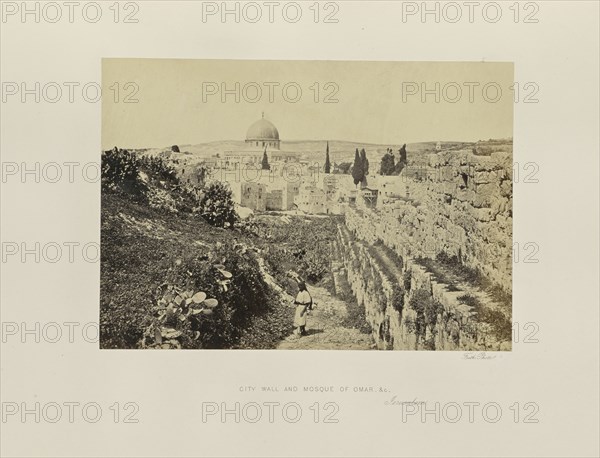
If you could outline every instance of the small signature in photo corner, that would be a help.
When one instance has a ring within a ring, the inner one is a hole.
[[[484,351],[480,352],[467,352],[463,353],[463,358],[461,359],[470,360],[481,360],[496,359],[498,355],[494,354],[491,354]]]

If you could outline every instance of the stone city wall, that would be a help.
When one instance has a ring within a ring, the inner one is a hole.
[[[379,240],[405,258],[425,257],[434,258],[442,252],[449,257],[456,256],[463,265],[476,269],[508,293],[512,293],[512,153],[494,152],[487,156],[476,155],[469,151],[454,151],[431,154],[420,164],[408,166],[397,179],[401,181],[398,198],[376,210],[348,208],[346,212],[346,226],[361,239],[371,243]]]
[[[390,266],[390,260],[378,253],[376,247],[355,238],[345,226],[339,226],[334,252],[336,256],[332,262],[333,278],[336,291],[350,288],[357,301],[365,307],[366,318],[372,329],[372,335],[379,349],[404,350],[511,350],[511,338],[498,338],[494,332],[490,332],[490,324],[477,320],[473,308],[457,300],[464,291],[456,292],[448,290],[448,285],[434,281],[429,273],[409,259],[402,259],[399,265]]]

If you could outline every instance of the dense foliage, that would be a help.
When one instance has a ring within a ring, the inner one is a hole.
[[[406,145],[403,145],[401,149],[398,150],[399,156],[397,163],[396,158],[392,149],[388,147],[386,151],[381,160],[379,173],[386,176],[399,175],[404,168],[407,164],[407,156]]]
[[[415,330],[417,341],[422,340],[427,349],[435,350],[435,344],[436,326],[438,318],[443,312],[443,306],[436,300],[432,297],[431,292],[424,288],[420,288],[413,293],[409,301],[409,305],[416,313],[416,318],[414,322]],[[429,333],[426,332],[429,328]]]
[[[363,175],[363,180],[369,173],[369,162],[367,158],[365,149],[363,148],[361,151],[360,155],[360,159],[362,163]]]
[[[335,165],[333,173],[336,174],[349,174],[351,170],[352,166],[352,163],[348,162],[343,162]]]
[[[364,173],[363,162],[361,159],[358,149],[356,149],[354,162],[352,168],[352,175],[355,186],[362,182],[365,175]]]
[[[233,227],[237,219],[237,217],[231,191],[223,182],[214,182],[205,188],[203,195],[200,202],[200,212],[203,218],[211,225],[219,227]]]
[[[289,282],[288,275],[290,271],[296,272],[303,278],[312,283],[318,283],[330,272],[331,244],[336,235],[336,218],[317,218],[289,217],[288,223],[282,223],[271,217],[264,217],[255,220],[255,232],[257,236],[257,241],[265,253],[265,258],[268,265],[275,278],[283,285]]]
[[[116,148],[112,150],[103,152],[101,161],[102,175],[101,181],[103,194],[117,194],[140,203],[144,203],[155,209],[168,213],[192,213],[197,212],[201,195],[201,189],[190,184],[183,184],[178,176],[177,172],[172,163],[161,157],[145,156]]]
[[[386,176],[393,175],[395,170],[395,158],[393,152],[388,148],[387,152],[383,156],[381,160],[379,174]]]
[[[181,349],[183,344],[190,348],[189,340],[199,340],[201,336],[200,330],[203,316],[209,316],[213,314],[213,310],[218,304],[218,300],[207,298],[207,294],[201,291],[185,290],[171,285],[166,288],[165,293],[153,309],[156,313],[156,317],[152,320],[150,325],[146,328],[141,344],[142,348],[158,348],[167,349],[176,348]]]
[[[101,182],[102,192],[119,192],[126,193],[132,196],[138,197],[145,191],[146,187],[140,177],[140,173],[139,160],[135,154],[124,150],[115,149],[103,152],[101,160],[101,169],[102,175]]]

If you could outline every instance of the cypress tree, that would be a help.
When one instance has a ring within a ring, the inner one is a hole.
[[[326,153],[325,166],[324,165],[325,172],[326,174],[330,174],[331,166],[329,154],[329,146],[327,141]]]
[[[268,160],[267,154],[266,147],[265,148],[262,160],[262,170],[270,170],[270,166]]]
[[[363,162],[359,154],[358,147],[355,152],[355,156],[354,163],[352,169],[352,175],[355,185],[358,185],[363,180],[364,176]]]
[[[399,151],[399,162],[406,164],[407,162],[407,156],[406,145],[405,143]]]
[[[395,166],[395,170],[394,174],[399,175],[403,169],[407,164],[407,156],[406,145],[405,143],[399,151],[399,159]]]
[[[364,148],[361,151],[361,152],[360,156],[363,163],[363,175],[366,176],[368,175],[369,169],[369,162],[366,156],[366,152]]]

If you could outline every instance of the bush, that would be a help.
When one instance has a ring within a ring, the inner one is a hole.
[[[256,242],[261,245],[266,254],[265,258],[271,272],[281,285],[286,283],[285,277],[290,270],[297,272],[300,276],[312,283],[318,283],[329,274],[332,251],[332,242],[336,239],[337,229],[335,218],[312,219],[308,220],[300,217],[291,217],[289,224],[281,224],[275,219],[266,217],[255,220],[255,232],[258,237]]]
[[[102,192],[117,192],[134,198],[134,199],[148,202],[152,207],[172,212],[176,210],[175,201],[181,197],[181,189],[175,168],[161,157],[140,156],[126,150],[118,150],[115,146],[113,150],[103,152],[101,161],[102,181]]]
[[[404,305],[404,292],[399,286],[395,285],[392,297],[392,307],[397,311],[401,313],[403,309]]]
[[[102,192],[120,192],[138,196],[142,195],[147,188],[139,176],[140,169],[138,160],[136,155],[126,150],[118,150],[116,147],[112,150],[106,151],[102,153],[101,162],[101,184]]]
[[[142,156],[137,159],[139,169],[146,173],[151,180],[161,182],[168,184],[175,185],[179,183],[176,169],[164,159],[160,157],[146,156]]]
[[[148,203],[151,208],[167,212],[168,213],[177,213],[178,209],[175,201],[169,192],[162,189],[156,188],[149,188],[146,194],[146,196]]]
[[[192,289],[186,291],[174,286],[168,286],[163,296],[153,309],[156,313],[156,317],[151,320],[151,324],[146,328],[141,344],[142,348],[180,349],[184,346],[192,349],[194,341],[199,341],[201,334],[200,329],[202,322],[202,318],[213,314],[213,310],[218,304],[217,299],[208,299],[206,293],[199,291],[195,293]]]
[[[205,190],[200,202],[200,215],[210,224],[217,227],[228,227],[233,228],[238,217],[235,211],[231,190],[222,182],[212,182]]]
[[[435,326],[437,323],[437,316],[443,311],[443,306],[433,298],[431,292],[424,288],[420,288],[413,293],[409,301],[409,306],[416,311],[415,328],[415,333],[417,337],[417,340],[424,339],[426,332],[426,328],[429,327],[430,331],[435,335]],[[434,340],[430,339],[425,345],[427,349],[436,349],[434,348],[430,348]]]

